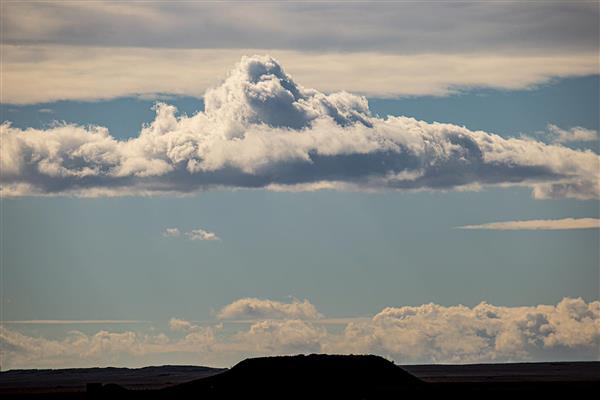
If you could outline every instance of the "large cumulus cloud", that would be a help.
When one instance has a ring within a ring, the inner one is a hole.
[[[598,359],[600,344],[600,301],[587,303],[582,299],[565,298],[556,305],[544,305],[521,307],[504,307],[483,303],[474,307],[458,306],[444,307],[433,303],[414,307],[389,307],[382,310],[369,321],[348,324],[340,341],[333,344],[334,348],[340,347],[357,352],[372,352],[407,362],[448,362],[452,363],[560,359],[565,357],[572,358]]]
[[[557,197],[596,198],[600,193],[598,170],[600,159],[593,151],[580,151],[527,139],[506,139],[494,134],[449,124],[429,123],[405,117],[373,117],[365,98],[342,92],[327,94],[303,87],[294,82],[277,61],[267,56],[243,57],[221,85],[205,93],[205,110],[190,117],[178,115],[174,106],[157,103],[155,120],[143,128],[138,137],[126,141],[114,139],[105,128],[93,126],[60,125],[44,130],[14,128],[8,123],[2,124],[2,191],[4,195],[50,194],[107,195],[186,193],[217,187],[234,187],[308,190],[320,187],[364,189],[446,189],[478,187],[482,185],[519,185],[531,187],[537,198]]]

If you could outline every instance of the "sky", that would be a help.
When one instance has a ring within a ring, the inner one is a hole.
[[[179,364],[230,366],[249,356],[321,352],[378,354],[401,364],[584,360],[600,360],[600,166],[598,134],[600,126],[599,6],[597,2],[211,2],[11,1],[2,1],[0,124],[1,263],[0,344],[2,369]]]

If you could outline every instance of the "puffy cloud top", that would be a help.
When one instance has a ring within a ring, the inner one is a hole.
[[[468,362],[525,360],[529,358],[539,358],[564,349],[578,350],[597,358],[597,350],[600,345],[600,301],[587,303],[581,298],[564,298],[556,305],[543,305],[523,307],[503,307],[482,303],[472,308],[461,306],[446,307],[434,304],[428,304],[415,307],[387,307],[373,317],[370,322],[349,324],[345,331],[345,339],[360,351],[366,350],[388,355],[394,359],[406,359],[414,361],[443,362]]]
[[[253,298],[241,298],[229,304],[219,311],[218,318],[223,319],[253,320],[260,319],[316,319],[322,316],[317,310],[316,307],[307,300],[301,301],[297,299],[293,299],[291,303],[285,303],[273,300]]]
[[[341,126],[349,126],[358,121],[370,127],[368,103],[365,98],[351,95],[347,93],[336,93],[329,95],[297,85],[283,69],[279,63],[269,56],[256,56],[252,57],[243,57],[241,61],[224,82],[218,87],[207,91],[205,95],[205,114],[210,118],[225,124],[225,138],[243,138],[248,125],[264,124],[273,127],[287,128],[296,130],[309,127],[317,118],[328,116]]]
[[[71,194],[91,196],[172,193],[186,193],[213,187],[263,187],[281,190],[311,190],[322,187],[345,189],[447,189],[477,187],[483,185],[519,185],[532,187],[535,197],[598,198],[600,193],[598,169],[600,160],[595,152],[577,150],[527,139],[507,138],[450,124],[428,123],[405,117],[378,118],[371,116],[366,98],[343,92],[327,94],[297,85],[276,60],[268,56],[243,57],[221,85],[205,92],[205,110],[190,117],[178,115],[175,107],[161,103],[156,104],[156,119],[142,129],[138,137],[125,141],[114,139],[105,128],[62,125],[43,130],[13,128],[9,122],[2,125],[1,160],[2,193],[6,195]]]

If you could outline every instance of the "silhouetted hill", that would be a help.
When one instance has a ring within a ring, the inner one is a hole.
[[[425,383],[391,362],[377,356],[369,355],[331,355],[314,354],[308,355],[269,357],[248,359],[241,362],[231,369],[220,374],[171,387],[160,391],[165,395],[183,398],[189,395],[206,396],[210,398],[223,398],[235,395],[257,396],[261,398],[312,398],[323,395],[342,396],[346,398],[369,398],[374,395],[379,396],[422,387]]]

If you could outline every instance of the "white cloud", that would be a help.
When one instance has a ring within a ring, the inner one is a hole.
[[[522,220],[497,222],[473,225],[467,225],[459,227],[460,229],[475,230],[564,230],[587,229],[600,229],[600,219],[594,218],[566,218],[562,219],[538,220]]]
[[[553,124],[549,124],[547,128],[550,133],[553,137],[553,140],[558,143],[581,142],[589,142],[598,141],[598,132],[594,130],[581,127],[574,127],[567,130],[560,128]]]
[[[163,236],[168,237],[179,237],[181,233],[178,228],[166,228],[163,233]]]
[[[215,233],[199,228],[197,229],[193,229],[183,233],[187,238],[192,241],[216,241],[221,240]],[[163,237],[178,237],[182,234],[179,228],[166,228],[163,232]]]
[[[201,97],[205,91],[219,82],[224,71],[246,54],[265,53],[260,49],[167,49],[108,47],[42,46],[19,46],[3,44],[2,102],[18,104],[49,102],[60,100],[88,100],[107,99],[122,96],[152,96],[158,94],[184,95]],[[550,78],[599,74],[596,52],[583,52],[575,54],[448,53],[402,54],[373,52],[329,53],[270,49],[269,53],[281,60],[297,80],[309,86],[328,92],[345,90],[373,97],[389,97],[423,95],[445,95],[472,88],[523,89],[546,82]]]
[[[385,355],[401,362],[441,362],[450,363],[512,361],[535,359],[550,359],[557,353],[564,351],[582,354],[589,359],[598,359],[600,342],[600,301],[587,303],[581,299],[565,298],[555,306],[511,307],[500,307],[482,303],[472,308],[461,306],[447,307],[431,304],[414,307],[390,307],[383,310],[368,323],[352,323],[347,326],[341,341],[334,343],[334,347],[359,352],[372,352]]]
[[[564,359],[599,360],[600,332],[600,301],[586,302],[580,298],[565,298],[557,304],[517,307],[495,306],[484,302],[474,307],[430,305],[385,308],[370,319],[340,321],[346,325],[341,332],[337,330],[329,331],[315,321],[296,318],[293,313],[283,319],[274,319],[266,316],[228,334],[224,330],[221,323],[211,326],[199,326],[185,320],[172,318],[168,327],[177,334],[175,338],[159,333],[150,335],[132,331],[112,332],[103,330],[91,335],[72,330],[63,338],[34,337],[0,326],[0,341],[3,351],[3,368],[28,368],[112,365],[129,365],[154,359],[172,362],[183,354],[188,354],[205,365],[230,365],[246,357],[268,355],[318,352],[337,353],[370,353],[385,356],[399,363],[465,363],[519,361],[552,361]],[[289,315],[284,311],[279,316]]]
[[[88,196],[189,193],[217,187],[273,188],[277,190],[314,190],[315,186],[365,190],[396,189],[467,189],[484,185],[516,185],[532,187],[535,198],[563,197],[596,198],[600,195],[599,160],[597,153],[547,144],[529,139],[505,138],[482,131],[473,131],[453,124],[429,123],[405,117],[372,117],[365,98],[342,92],[327,94],[297,85],[276,60],[266,56],[244,57],[223,83],[205,93],[205,111],[194,115],[177,117],[175,107],[161,103],[156,104],[156,119],[142,129],[138,137],[125,141],[114,139],[105,128],[93,126],[59,125],[45,130],[13,128],[8,122],[1,125],[1,178],[3,195],[70,194]]]
[[[221,309],[217,315],[219,319],[230,320],[246,320],[269,319],[317,319],[323,317],[317,310],[315,306],[306,299],[302,301],[294,298],[290,303],[286,303],[267,299],[249,298],[243,298],[237,300]]]
[[[216,241],[221,239],[214,233],[201,229],[195,229],[185,233],[188,238],[193,241],[197,240],[204,241]]]

